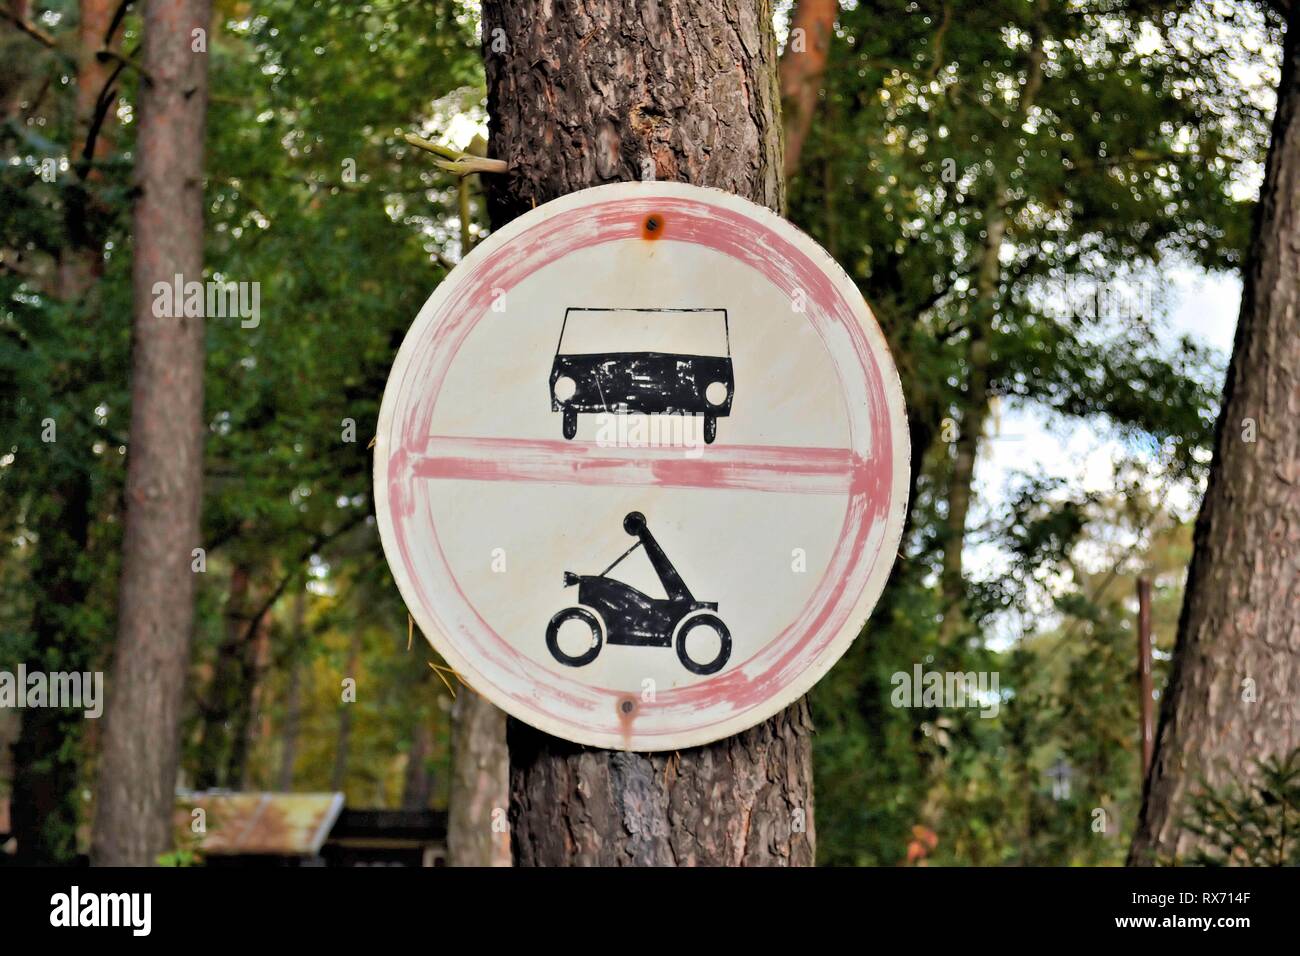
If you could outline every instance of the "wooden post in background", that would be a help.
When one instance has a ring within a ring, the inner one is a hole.
[[[1151,765],[1154,742],[1153,694],[1151,634],[1151,580],[1141,575],[1137,580],[1138,605],[1139,604],[1137,625],[1138,637],[1138,667],[1140,702],[1141,766],[1140,776],[1143,786]]]

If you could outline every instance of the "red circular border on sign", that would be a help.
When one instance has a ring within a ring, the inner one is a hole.
[[[421,501],[412,471],[428,440],[435,407],[445,376],[464,340],[497,298],[542,268],[578,250],[610,242],[641,241],[646,215],[657,214],[663,224],[661,241],[695,243],[744,262],[792,299],[799,290],[806,296],[806,316],[825,343],[831,331],[846,332],[866,391],[866,418],[861,422],[850,407],[849,428],[853,470],[841,538],[822,578],[796,619],[745,663],[749,664],[775,647],[783,648],[756,677],[747,675],[743,664],[704,681],[659,692],[653,707],[655,713],[731,705],[716,721],[690,725],[692,733],[728,720],[769,700],[778,688],[792,682],[839,635],[882,554],[878,551],[864,568],[860,562],[873,526],[887,519],[893,506],[894,442],[884,375],[853,307],[841,294],[826,268],[839,270],[832,259],[821,265],[776,230],[738,211],[691,199],[657,196],[609,200],[562,211],[533,225],[469,266],[471,271],[436,308],[431,334],[420,341],[397,386],[397,409],[381,447],[391,449],[383,471],[396,546],[407,579],[444,634],[465,640],[465,651],[526,677],[536,686],[585,713],[581,722],[545,709],[538,694],[513,691],[490,682],[495,693],[570,726],[624,739],[683,734],[683,729],[631,728],[644,705],[629,717],[620,706],[629,693],[626,689],[599,688],[550,672],[505,641],[482,618],[460,588],[442,550],[426,497]],[[455,600],[463,605],[456,621],[443,620],[412,559],[412,532],[416,524],[426,528]],[[846,379],[835,352],[828,348],[847,398]]]

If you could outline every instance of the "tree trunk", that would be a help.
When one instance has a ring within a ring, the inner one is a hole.
[[[421,811],[427,809],[433,792],[434,777],[428,765],[428,761],[433,748],[433,730],[430,718],[425,713],[419,713],[412,731],[412,739],[405,770],[402,797],[402,806],[404,810]]]
[[[504,813],[509,804],[509,757],[506,744],[506,715],[485,698],[465,687],[457,696],[452,708],[452,778],[449,796],[448,855],[451,866],[509,866],[511,862],[510,836]]]
[[[261,731],[262,719],[262,700],[265,690],[262,679],[269,662],[272,619],[269,607],[249,623],[244,639],[238,674],[237,695],[230,725],[230,743],[224,778],[232,789],[247,789],[249,785],[249,761]]]
[[[963,554],[980,440],[983,436],[990,406],[989,364],[990,356],[988,338],[997,312],[1001,271],[1000,254],[1006,231],[1006,219],[996,205],[986,217],[985,241],[978,270],[977,293],[967,352],[967,381],[964,395],[965,407],[955,445],[955,454],[948,484],[947,509],[944,526],[943,557],[940,579],[943,614],[940,637],[945,644],[953,640],[965,623],[964,607],[965,597]]]
[[[34,650],[28,665],[31,670],[85,672],[92,665],[89,637],[78,628],[74,617],[86,600],[87,582],[77,569],[89,539],[92,486],[89,473],[75,462],[57,465],[46,503],[35,506],[29,519],[38,536],[31,579],[37,598],[32,623]],[[13,752],[12,829],[17,841],[17,860],[30,866],[71,862],[76,854],[76,831],[79,821],[81,736],[85,725],[82,713],[52,708],[25,710]],[[110,71],[94,57],[101,48],[116,49],[120,32],[109,35],[113,6],[110,0],[81,0],[78,13],[74,139],[68,155],[84,162],[65,189],[64,242],[55,271],[54,296],[64,303],[81,304],[102,274],[103,234],[90,212],[94,202],[87,182],[93,178],[89,163],[109,152],[115,96],[100,122],[95,111]],[[13,15],[27,22],[30,4],[12,5]]]
[[[360,681],[358,675],[358,669],[362,647],[361,631],[357,629],[353,634],[345,676],[355,681],[356,698],[352,700],[343,700],[340,704],[339,721],[334,764],[331,779],[331,790],[335,792],[345,792],[350,751],[353,709],[360,695]]]
[[[597,184],[654,177],[722,188],[780,212],[783,204],[781,136],[771,4],[697,0],[575,0],[560,10],[544,0],[484,0],[483,37],[491,127],[490,155],[507,161],[510,172],[489,178],[489,207],[494,227],[554,197]],[[610,752],[569,744],[512,720],[508,724],[512,850],[517,865],[608,864],[813,864],[811,721],[805,700],[757,727],[712,745],[674,753],[642,754]]]
[[[788,178],[798,170],[803,146],[811,127],[833,36],[835,20],[838,13],[838,0],[798,0],[791,17],[789,38],[780,62],[779,72],[784,134],[784,174]]]
[[[1137,864],[1164,862],[1195,848],[1195,837],[1184,828],[1190,797],[1201,779],[1214,788],[1249,777],[1255,761],[1286,753],[1300,744],[1300,434],[1295,422],[1300,410],[1300,120],[1300,4],[1288,16],[1271,146],[1257,208],[1232,359],[1229,367],[1209,482],[1196,526],[1194,548],[1169,681],[1163,697],[1156,748],[1129,862]]]
[[[990,371],[992,360],[989,343],[1000,304],[1002,275],[1001,252],[1008,233],[1010,193],[1001,170],[994,175],[993,195],[985,214],[985,232],[977,272],[977,285],[967,352],[967,376],[963,411],[948,488],[940,587],[943,618],[939,636],[944,643],[954,640],[966,624],[963,554],[979,445],[988,418],[991,395]],[[1036,0],[1024,82],[1017,105],[1018,117],[1029,118],[1043,87],[1046,56],[1046,21],[1049,0]],[[944,24],[935,38],[935,66],[940,66]],[[945,24],[950,11],[945,6]]]
[[[231,749],[231,730],[233,717],[238,705],[237,695],[242,693],[243,658],[246,653],[244,640],[249,618],[249,569],[243,561],[237,561],[232,568],[224,613],[224,638],[218,647],[202,709],[202,734],[197,753],[194,781],[196,789],[205,790],[230,785],[226,773],[228,757]]]
[[[683,181],[725,189],[777,210],[783,206],[778,98],[774,72],[776,59],[769,2],[743,3],[708,0],[671,0],[650,4],[627,0],[573,0],[561,11],[545,0],[487,0],[483,5],[483,36],[491,135],[489,155],[507,161],[509,173],[488,178],[489,211],[495,228],[550,199],[601,183],[642,179],[647,168],[659,179]]]
[[[293,789],[294,772],[300,723],[302,668],[299,652],[303,645],[306,588],[299,583],[292,604],[291,647],[288,657],[288,674],[284,705],[284,725],[282,731],[282,745],[277,785],[278,791],[287,792]]]
[[[204,323],[200,316],[155,316],[154,285],[182,274],[185,280],[203,281],[203,149],[207,95],[207,53],[192,51],[192,31],[210,27],[210,0],[147,0],[143,10],[144,39],[136,152],[137,199],[134,212],[132,409],[117,644],[115,650],[100,771],[93,851],[94,862],[105,865],[148,865],[169,848],[179,752],[180,715],[189,659],[195,583],[190,550],[199,546],[203,440]]]
[[[53,707],[27,709],[21,712],[21,728],[12,748],[14,769],[11,810],[12,833],[17,839],[16,862],[22,865],[43,866],[71,863],[77,854],[76,832],[79,820],[80,743],[85,722],[82,711]],[[91,663],[85,636],[79,633],[74,616],[86,600],[87,581],[75,571],[88,542],[91,485],[88,474],[65,466],[70,473],[50,490],[48,500],[33,507],[32,519],[40,535],[33,559],[32,581],[36,595],[32,624],[35,644],[28,666],[37,671],[88,671]]]

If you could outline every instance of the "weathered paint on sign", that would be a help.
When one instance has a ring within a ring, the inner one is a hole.
[[[678,749],[721,739],[766,719],[810,689],[855,638],[884,586],[901,537],[908,473],[907,429],[898,378],[881,332],[852,282],[815,242],[766,209],[720,191],[669,183],[626,183],[585,190],[541,206],[485,240],[443,282],[420,311],[401,348],[384,394],[375,449],[375,504],[384,548],[401,593],[421,630],[468,684],[514,716],[554,735],[591,745],[632,750]]]

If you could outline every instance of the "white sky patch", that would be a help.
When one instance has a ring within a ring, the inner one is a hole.
[[[1007,515],[1010,495],[1019,475],[1055,476],[1064,479],[1073,490],[1118,494],[1116,463],[1132,453],[1122,438],[1114,437],[1092,423],[1065,419],[1038,406],[1004,404],[985,442],[975,473],[976,500],[968,524],[972,529]],[[1208,273],[1192,265],[1167,268],[1169,304],[1167,317],[1156,325],[1158,337],[1166,350],[1172,351],[1184,335],[1221,353],[1224,365],[1231,352],[1241,295],[1241,281],[1235,273]],[[977,579],[994,579],[1008,572],[1010,556],[996,544],[973,537],[964,550],[963,563]],[[1023,634],[1022,614],[1046,615],[1049,607],[1034,607],[1006,613],[993,622],[986,637],[988,645],[999,650],[1009,647]],[[1200,490],[1183,485],[1169,489],[1168,504],[1186,519],[1194,517],[1199,507]],[[1081,564],[1104,563],[1109,555],[1080,553]]]
[[[457,113],[448,120],[440,144],[461,150],[466,149],[476,136],[481,136],[486,140],[488,136],[488,129],[486,119],[486,114],[476,115],[465,113]]]
[[[1167,322],[1158,328],[1169,338],[1169,345],[1181,335],[1187,335],[1222,352],[1225,358],[1231,353],[1241,298],[1241,279],[1236,273],[1208,273],[1193,266],[1173,266],[1166,274],[1171,289],[1177,297],[1170,310]]]

